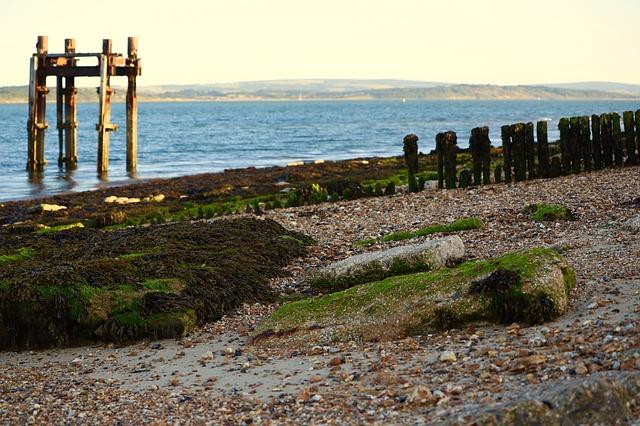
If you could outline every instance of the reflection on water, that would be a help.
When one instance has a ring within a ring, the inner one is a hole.
[[[136,176],[126,173],[125,114],[123,103],[113,105],[113,121],[121,130],[111,134],[109,174],[100,178],[96,173],[97,135],[95,130],[97,104],[80,104],[78,111],[78,168],[70,173],[59,169],[55,161],[58,157],[58,147],[55,132],[48,131],[45,155],[50,161],[43,174],[30,175],[25,171],[27,105],[0,105],[0,200],[42,196],[69,191],[80,191],[132,182],[139,178],[170,177],[249,166],[267,166],[303,160],[352,158],[359,156],[385,156],[402,154],[402,137],[408,133],[418,133],[420,150],[425,153],[434,148],[434,134],[446,130],[457,131],[460,146],[465,146],[471,127],[490,125],[493,144],[500,146],[500,126],[517,122],[550,119],[549,140],[558,138],[557,122],[560,117],[613,111],[636,110],[640,107],[638,101],[406,101],[376,101],[296,102],[140,103],[139,115],[138,170]]]

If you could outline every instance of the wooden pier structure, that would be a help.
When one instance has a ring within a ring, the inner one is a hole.
[[[65,53],[54,54],[48,53],[48,36],[38,36],[36,51],[30,61],[28,135],[28,153],[27,170],[31,172],[41,171],[47,162],[44,155],[45,132],[48,127],[46,116],[47,77],[56,76],[56,112],[59,148],[58,166],[71,170],[77,167],[77,90],[75,86],[75,77],[99,77],[100,81],[97,91],[99,100],[99,114],[96,128],[98,132],[97,173],[101,175],[107,174],[109,159],[109,132],[117,130],[117,126],[111,123],[111,98],[114,92],[112,88],[110,78],[118,76],[127,77],[126,110],[126,129],[127,133],[126,160],[127,171],[135,172],[137,165],[137,108],[136,79],[141,73],[141,61],[138,57],[137,38],[129,36],[127,57],[112,51],[112,42],[109,38],[103,40],[101,53],[77,53],[75,39],[65,39]],[[80,58],[97,58],[99,64],[91,66],[78,65]]]

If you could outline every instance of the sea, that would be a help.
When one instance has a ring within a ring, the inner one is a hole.
[[[519,122],[549,120],[549,141],[558,139],[557,122],[562,117],[640,109],[640,101],[473,100],[411,101],[279,101],[251,102],[189,102],[139,103],[138,171],[134,177],[125,171],[126,152],[125,104],[113,104],[111,120],[121,128],[111,135],[109,172],[107,176],[99,177],[96,172],[97,134],[95,127],[98,115],[97,103],[79,104],[78,109],[78,168],[70,173],[58,167],[58,141],[56,128],[55,105],[48,104],[46,147],[47,166],[41,176],[31,176],[26,172],[27,146],[27,104],[0,104],[0,201],[40,197],[72,191],[82,191],[134,182],[141,179],[172,177],[244,167],[265,167],[303,161],[332,160],[362,157],[402,155],[402,138],[410,132],[419,135],[419,151],[426,153],[434,148],[436,133],[449,130],[457,131],[459,147],[467,147],[471,128],[489,125],[492,144],[500,147],[500,126]]]

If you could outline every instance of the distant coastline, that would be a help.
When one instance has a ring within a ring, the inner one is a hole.
[[[140,102],[237,102],[290,101],[369,101],[388,100],[392,101],[457,100],[640,100],[640,85],[629,85],[605,82],[538,85],[451,84],[394,80],[284,80],[280,81],[247,82],[213,85],[175,85],[139,87],[138,96]],[[25,104],[28,99],[28,86],[0,87],[0,104]],[[97,97],[95,88],[78,88],[78,102],[95,102]],[[113,102],[124,102],[125,89],[116,86]],[[48,98],[52,103],[55,99],[55,87],[50,87],[51,92]]]

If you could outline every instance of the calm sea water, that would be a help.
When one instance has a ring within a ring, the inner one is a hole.
[[[281,102],[177,103],[142,103],[139,107],[139,167],[136,179],[170,177],[249,166],[282,165],[292,161],[398,155],[402,153],[402,137],[409,132],[420,136],[419,149],[425,153],[434,148],[435,133],[447,130],[457,131],[460,146],[466,146],[471,127],[490,125],[490,135],[495,145],[500,145],[500,126],[521,121],[551,120],[549,140],[557,139],[557,122],[560,117],[615,111],[640,109],[639,101],[406,101],[364,101]],[[46,158],[50,162],[39,182],[30,181],[25,169],[27,105],[0,105],[0,201],[41,196],[69,191],[79,191],[132,181],[125,171],[125,117],[123,104],[113,105],[112,120],[122,128],[111,136],[109,179],[99,181],[95,171],[97,144],[97,104],[80,104],[78,113],[79,129],[78,135],[79,167],[71,174],[57,168],[58,145],[55,127],[55,105],[48,105],[49,129],[46,144]]]

